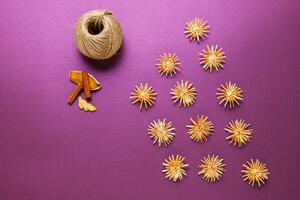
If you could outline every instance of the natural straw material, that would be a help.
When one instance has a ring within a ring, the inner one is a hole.
[[[95,11],[90,11],[82,15],[76,24],[74,36],[77,47],[82,54],[90,58],[99,60],[106,59],[111,57],[118,51],[121,46],[122,40],[122,34],[120,25],[117,19],[112,15],[111,11],[105,10],[93,10]]]

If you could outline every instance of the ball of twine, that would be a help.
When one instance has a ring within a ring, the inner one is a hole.
[[[76,24],[74,36],[76,45],[80,52],[84,55],[90,58],[99,60],[106,59],[111,57],[118,51],[121,46],[122,42],[122,34],[120,25],[117,19],[112,15],[111,11],[105,10],[94,10],[86,13],[82,15]]]

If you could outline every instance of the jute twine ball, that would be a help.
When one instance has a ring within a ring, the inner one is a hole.
[[[105,10],[94,10],[86,13],[81,16],[76,24],[74,35],[76,45],[80,52],[84,55],[90,58],[99,60],[111,58],[120,48],[122,43],[122,34],[120,25],[117,19],[112,15],[111,11]]]

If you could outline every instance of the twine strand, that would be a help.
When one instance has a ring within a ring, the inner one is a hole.
[[[103,17],[106,15],[110,15],[112,14],[111,12],[107,10],[103,10],[99,15],[95,21],[94,26],[96,30],[100,30],[101,29],[101,25]]]

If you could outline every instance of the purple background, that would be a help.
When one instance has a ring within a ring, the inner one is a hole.
[[[299,184],[299,121],[296,117],[299,113],[299,47],[300,43],[299,30],[300,7],[298,0],[264,0],[240,1],[236,0],[154,1],[81,1],[77,0],[51,1],[24,1],[12,0],[0,2],[0,95],[0,200],[50,200],[149,199],[163,200],[186,199],[300,199]],[[85,59],[74,46],[73,37],[74,24],[83,12],[98,8],[111,9],[122,25],[124,41],[120,54],[108,61],[96,62]],[[76,102],[72,107],[67,104],[67,98],[75,86],[68,79],[69,70],[87,70],[103,84],[103,90],[92,94],[92,102],[99,110],[95,113],[86,113],[79,110]],[[252,124],[254,130],[253,141],[242,149],[229,145],[225,139],[224,125],[236,118],[241,118]],[[251,158],[258,158],[267,164],[271,173],[269,182],[260,188],[252,188],[241,179],[241,164]],[[163,118],[172,121],[176,130],[175,141],[167,148],[159,148],[153,145],[147,134],[147,126],[153,120]],[[223,48],[228,58],[225,69],[217,73],[207,73],[199,66],[198,53],[207,45],[217,44]],[[227,111],[218,105],[215,95],[217,86],[226,81],[236,82],[244,91],[245,101],[236,109]],[[220,181],[215,183],[206,183],[197,175],[200,159],[208,154],[217,154],[224,158],[227,168]],[[185,125],[198,114],[206,114],[215,124],[215,133],[204,143],[194,143],[187,137]],[[174,153],[184,155],[190,166],[187,171],[188,176],[178,183],[173,183],[164,179],[161,164],[165,157]],[[174,84],[182,79],[194,82],[198,95],[196,103],[190,108],[179,108],[171,102],[169,93]],[[135,85],[147,81],[158,93],[157,103],[150,110],[142,111],[130,102],[129,95]],[[188,42],[183,33],[184,24],[195,17],[201,17],[208,21],[212,31],[207,39],[199,44]],[[160,77],[155,67],[156,59],[164,52],[175,52],[180,59],[182,72],[173,78]]]

